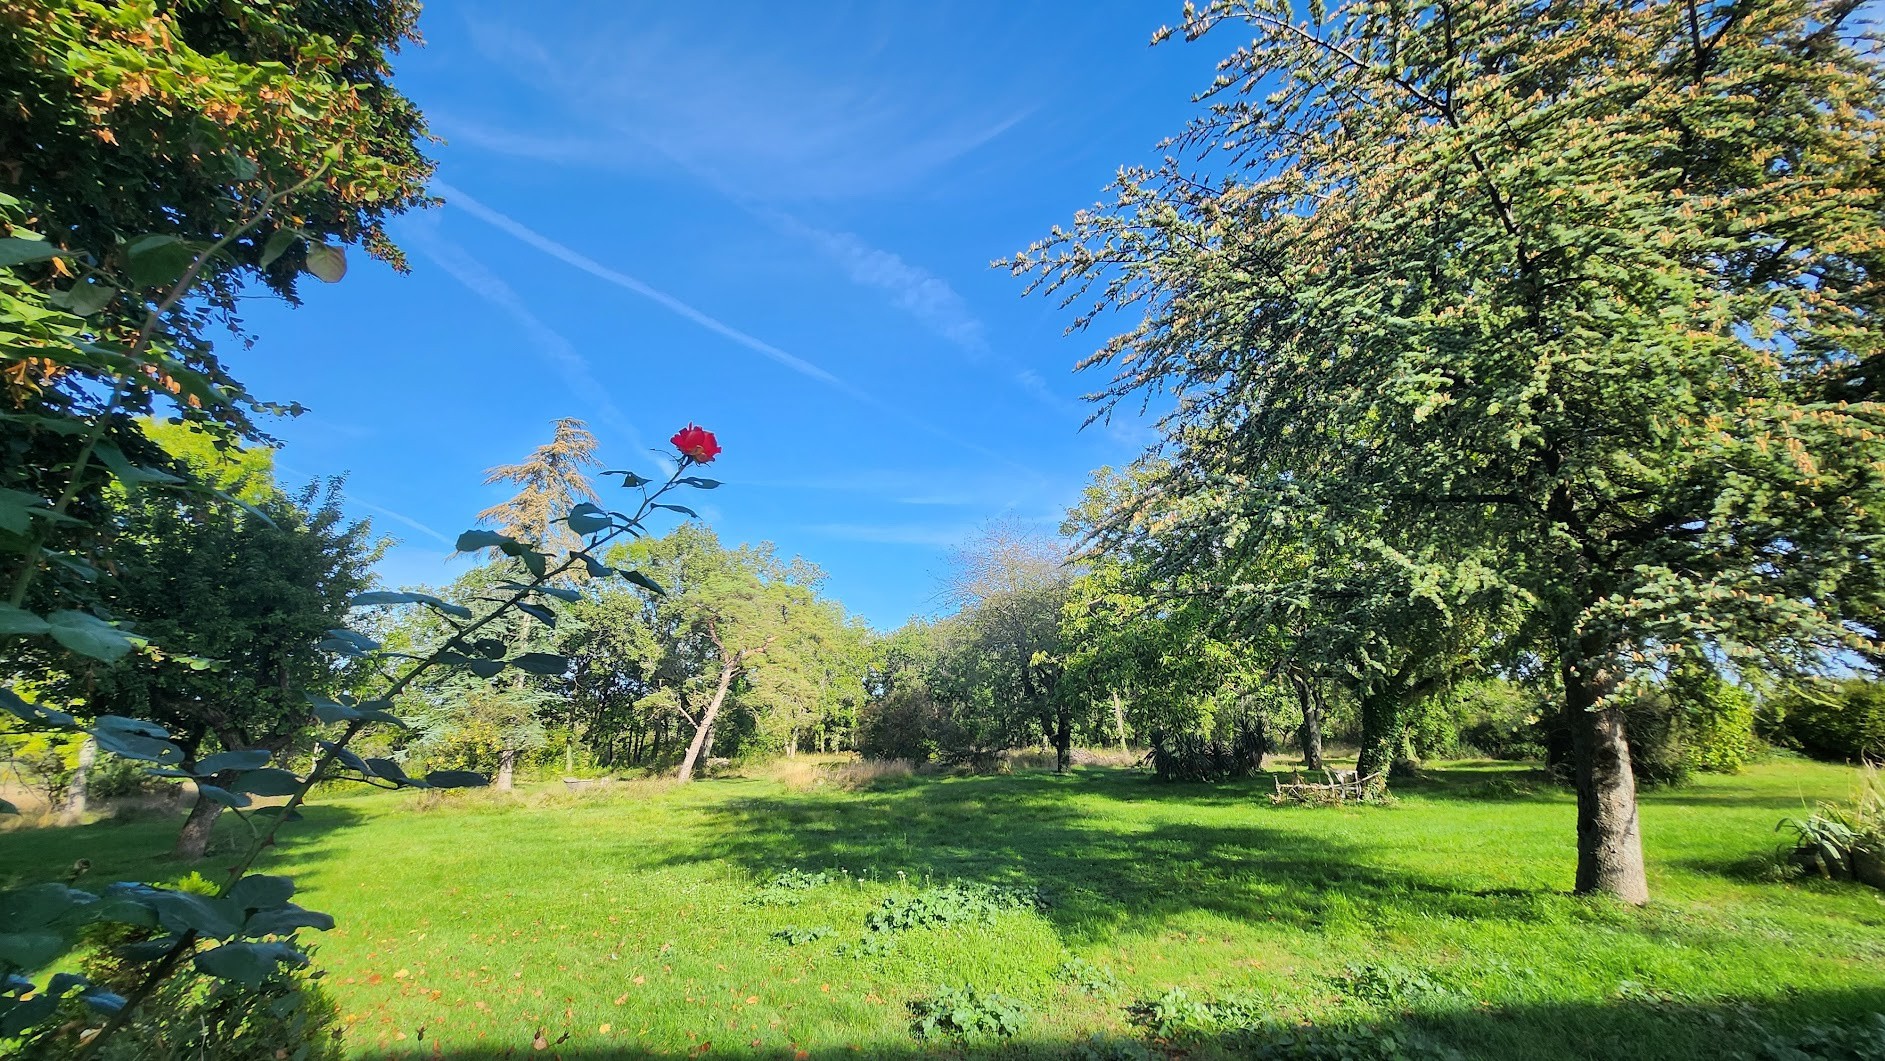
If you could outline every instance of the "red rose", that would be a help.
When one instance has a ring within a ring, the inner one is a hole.
[[[713,433],[690,423],[684,428],[675,434],[670,441],[682,455],[696,463],[704,464],[712,462],[722,450]]]

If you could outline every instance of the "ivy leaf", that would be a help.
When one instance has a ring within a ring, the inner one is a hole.
[[[70,610],[62,610],[45,617],[49,633],[59,644],[78,654],[110,663],[115,662],[127,654],[135,647],[135,643],[125,632],[89,613]]]

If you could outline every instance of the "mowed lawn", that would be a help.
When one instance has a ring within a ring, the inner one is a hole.
[[[1130,1056],[1130,1048],[1093,1046],[1092,1036],[1148,1039],[1126,1007],[1182,986],[1193,999],[1254,998],[1275,1020],[1407,1027],[1481,1058],[1726,1058],[1761,1041],[1755,1022],[1777,1029],[1885,1011],[1885,892],[1817,881],[1779,883],[1769,873],[1777,820],[1851,789],[1852,770],[1781,760],[1644,797],[1642,814],[1655,902],[1641,911],[1572,896],[1574,804],[1510,764],[1446,764],[1386,808],[1272,808],[1268,783],[1165,787],[1123,769],[896,780],[866,791],[796,790],[766,778],[708,780],[685,788],[634,785],[598,795],[460,793],[431,803],[414,793],[329,797],[264,866],[299,879],[304,904],[333,913],[340,927],[318,938],[317,960],[345,1018],[349,1051],[361,1057],[892,1056],[962,1049],[911,1038],[909,1001],[965,983],[1022,1001],[1032,1014],[1010,1043],[967,1050],[1028,1056]],[[185,868],[163,858],[175,826],[140,822],[0,834],[0,879],[58,875],[78,857],[92,859],[91,879],[175,879]],[[952,880],[1041,887],[1047,909],[1010,909],[983,923],[870,935],[864,920],[887,897]],[[797,905],[755,903],[767,879],[786,869],[830,870],[837,882],[790,892]],[[1120,990],[1094,994],[1055,975],[1071,956],[1112,971]],[[832,931],[795,947],[771,935],[787,927]]]

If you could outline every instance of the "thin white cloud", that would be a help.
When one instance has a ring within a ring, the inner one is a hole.
[[[650,450],[638,429],[611,398],[586,358],[562,335],[539,318],[509,284],[489,270],[467,251],[422,223],[402,235],[405,241],[473,294],[511,318],[536,349],[555,368],[569,392],[594,411],[599,421],[624,434],[637,451]]]
[[[879,544],[936,547],[952,546],[967,540],[974,533],[975,525],[968,524],[952,527],[941,527],[931,524],[914,524],[896,525],[844,523],[823,523],[804,526],[804,530],[812,534],[843,540]]]
[[[920,418],[906,408],[884,401],[819,366],[730,325],[634,277],[603,264],[483,204],[469,194],[445,182],[435,181],[431,186],[453,206],[548,255],[604,281],[641,296],[679,316],[855,400],[885,412],[931,436],[1014,467],[1025,468],[1003,453],[961,438]],[[512,294],[504,307],[535,321]],[[493,286],[460,276],[461,281],[483,293]],[[555,337],[578,363],[582,360],[559,335]],[[495,288],[486,296],[498,301]],[[497,281],[503,292],[510,290]]]
[[[453,206],[535,248],[584,272],[650,300],[677,315],[806,376],[856,398],[873,401],[867,394],[824,369],[717,319],[629,275],[607,266],[561,243],[547,237],[484,204],[464,191],[442,181],[434,181],[432,188]]]
[[[432,527],[410,516],[390,508],[350,496],[348,502],[371,512],[385,517],[419,532],[447,546],[455,546],[455,539],[449,537]]]
[[[476,139],[476,129],[449,117],[438,124],[451,137],[525,157],[600,158],[619,169],[665,168],[673,162],[760,199],[848,199],[918,185],[940,169],[1009,131],[1032,111],[1012,106],[1018,92],[991,93],[953,63],[922,71],[884,65],[862,48],[849,50],[841,67],[806,63],[773,47],[763,26],[728,27],[712,16],[681,10],[663,19],[639,14],[615,24],[584,21],[581,36],[547,43],[537,35],[544,27],[520,25],[516,18],[471,20],[471,39],[485,58],[526,88],[551,97],[590,128],[579,139],[598,146],[585,152],[572,142],[513,133]],[[857,34],[854,19],[831,12],[814,32]],[[793,11],[785,16],[802,25],[821,16]],[[1004,98],[966,107],[964,101],[992,95]]]
[[[805,239],[840,266],[854,283],[885,292],[895,307],[909,314],[927,329],[978,358],[989,352],[984,326],[958,292],[946,280],[905,260],[898,254],[869,245],[853,233],[831,231],[808,225],[789,215],[774,212],[770,220],[786,233]]]

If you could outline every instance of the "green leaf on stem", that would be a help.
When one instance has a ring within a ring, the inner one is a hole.
[[[276,942],[231,942],[197,954],[192,959],[198,971],[218,978],[232,980],[251,988],[259,988],[280,965],[301,966],[307,964],[307,958],[288,944]]]
[[[235,771],[253,770],[266,766],[272,756],[267,749],[246,749],[227,751],[211,755],[199,761],[196,765],[197,774],[210,775],[226,770]]]
[[[50,627],[45,619],[9,604],[0,603],[0,636],[11,635],[38,635],[47,633]]]
[[[424,779],[426,784],[435,788],[449,788],[482,787],[489,784],[488,778],[483,774],[470,771],[443,770],[430,772]]]
[[[638,571],[632,570],[621,570],[619,572],[623,578],[633,584],[648,590],[658,595],[666,596],[666,591],[660,585],[650,578]]]
[[[230,791],[264,797],[280,797],[293,795],[301,786],[302,780],[292,772],[280,768],[267,767],[242,773],[229,787]]]
[[[76,653],[108,663],[115,662],[130,652],[137,645],[130,636],[115,626],[89,613],[63,609],[45,617],[49,633],[59,644]]]
[[[72,257],[75,256],[42,239],[17,237],[0,238],[0,268],[48,260],[57,257]]]
[[[574,507],[566,518],[567,523],[572,531],[578,534],[589,535],[613,526],[613,518],[596,504],[584,502]]]
[[[501,548],[507,544],[517,544],[516,540],[510,536],[487,530],[473,529],[462,532],[456,541],[455,548],[460,552],[472,552],[484,549]]]
[[[350,602],[351,607],[360,607],[417,603],[422,604],[448,615],[467,620],[472,618],[473,614],[468,608],[448,602],[432,594],[403,591],[371,591],[355,595]]]
[[[527,652],[509,661],[511,665],[529,673],[547,676],[561,676],[567,672],[569,664],[568,658],[560,654],[541,652]]]
[[[326,283],[338,283],[345,275],[347,266],[344,249],[340,247],[312,242],[307,249],[305,258],[307,271]]]

